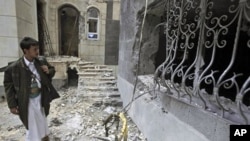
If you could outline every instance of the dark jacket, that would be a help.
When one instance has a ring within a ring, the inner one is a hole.
[[[10,108],[17,107],[18,105],[19,111],[19,116],[26,129],[28,129],[28,113],[29,97],[31,82],[31,76],[32,74],[28,67],[25,63],[23,57],[18,60],[6,68],[4,75],[4,84],[5,90],[8,106]],[[34,63],[38,73],[39,73],[41,80],[41,103],[44,108],[46,116],[49,114],[50,103],[53,99],[61,97],[59,95],[51,83],[52,78],[55,74],[55,70],[53,66],[52,66],[47,62],[45,58],[38,58],[40,59],[35,59],[35,63]],[[43,72],[40,66],[42,65],[47,65],[49,69],[49,73],[48,75]]]

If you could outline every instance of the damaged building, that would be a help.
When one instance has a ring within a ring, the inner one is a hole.
[[[235,124],[250,124],[250,66],[250,60],[249,56],[250,50],[250,0],[114,0],[0,0],[0,40],[1,44],[0,61],[0,68],[15,60],[22,55],[18,43],[25,36],[30,36],[40,40],[40,51],[42,55],[52,57],[49,61],[57,67],[57,73],[54,79],[60,87],[64,82],[60,79],[76,79],[74,65],[81,59],[94,62],[98,64],[108,65],[116,69],[117,79],[117,84],[122,100],[125,111],[131,117],[148,141],[229,141],[230,125]],[[53,56],[65,56],[64,61],[53,60]],[[3,73],[0,72],[0,91],[2,91],[2,84]],[[69,56],[76,57],[68,63]]]
[[[77,62],[75,58],[71,59],[68,57],[76,57],[86,61],[90,61],[102,65],[107,65],[116,71],[118,60],[119,36],[120,0],[114,0],[110,1],[102,0],[73,0],[75,1],[64,0],[0,0],[0,40],[1,44],[0,61],[0,68],[2,68],[0,74],[0,90],[2,96],[3,90],[3,73],[4,67],[21,56],[23,56],[19,46],[20,41],[24,36],[29,36],[39,40],[39,46],[40,54],[49,57],[53,58],[48,60],[56,67],[57,73],[55,77],[58,81],[54,84],[58,85],[58,88],[67,84],[68,75],[75,77],[76,73],[76,68],[69,67],[69,64]],[[68,59],[64,61],[54,59],[53,56],[60,56]]]
[[[118,86],[124,105],[128,105],[127,110],[129,114],[140,129],[149,141],[181,141],[185,140],[194,141],[228,141],[230,136],[229,133],[231,124],[249,124],[250,116],[249,106],[250,102],[250,94],[249,90],[250,86],[249,66],[250,40],[249,28],[250,18],[250,4],[248,0],[150,0],[137,1],[127,0],[121,1],[120,40],[119,49],[118,82]]]

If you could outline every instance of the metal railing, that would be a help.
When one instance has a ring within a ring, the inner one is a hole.
[[[166,38],[166,60],[155,70],[155,83],[167,88],[169,94],[177,94],[178,98],[188,98],[190,103],[197,103],[206,110],[241,124],[249,124],[250,116],[250,66],[250,60],[249,56],[250,50],[250,2],[246,0],[166,0],[165,17],[165,21],[159,25],[164,25]]]

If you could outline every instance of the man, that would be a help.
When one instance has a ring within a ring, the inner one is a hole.
[[[46,122],[46,117],[49,113],[50,103],[54,98],[59,98],[59,95],[51,83],[51,80],[55,73],[54,67],[49,64],[44,58],[39,57],[39,44],[36,40],[29,37],[25,37],[20,43],[20,46],[24,54],[21,58],[6,68],[4,75],[4,84],[7,101],[10,112],[16,115],[19,115],[20,119],[27,130],[26,135],[26,141],[49,141],[48,134],[49,134],[47,120]]]

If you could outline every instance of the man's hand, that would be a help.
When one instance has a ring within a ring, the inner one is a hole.
[[[13,107],[15,108],[10,108],[10,112],[16,115],[20,114],[19,113],[18,107]]]
[[[49,71],[48,66],[44,65],[41,66],[41,67],[44,73],[45,72],[47,74],[49,74]]]

